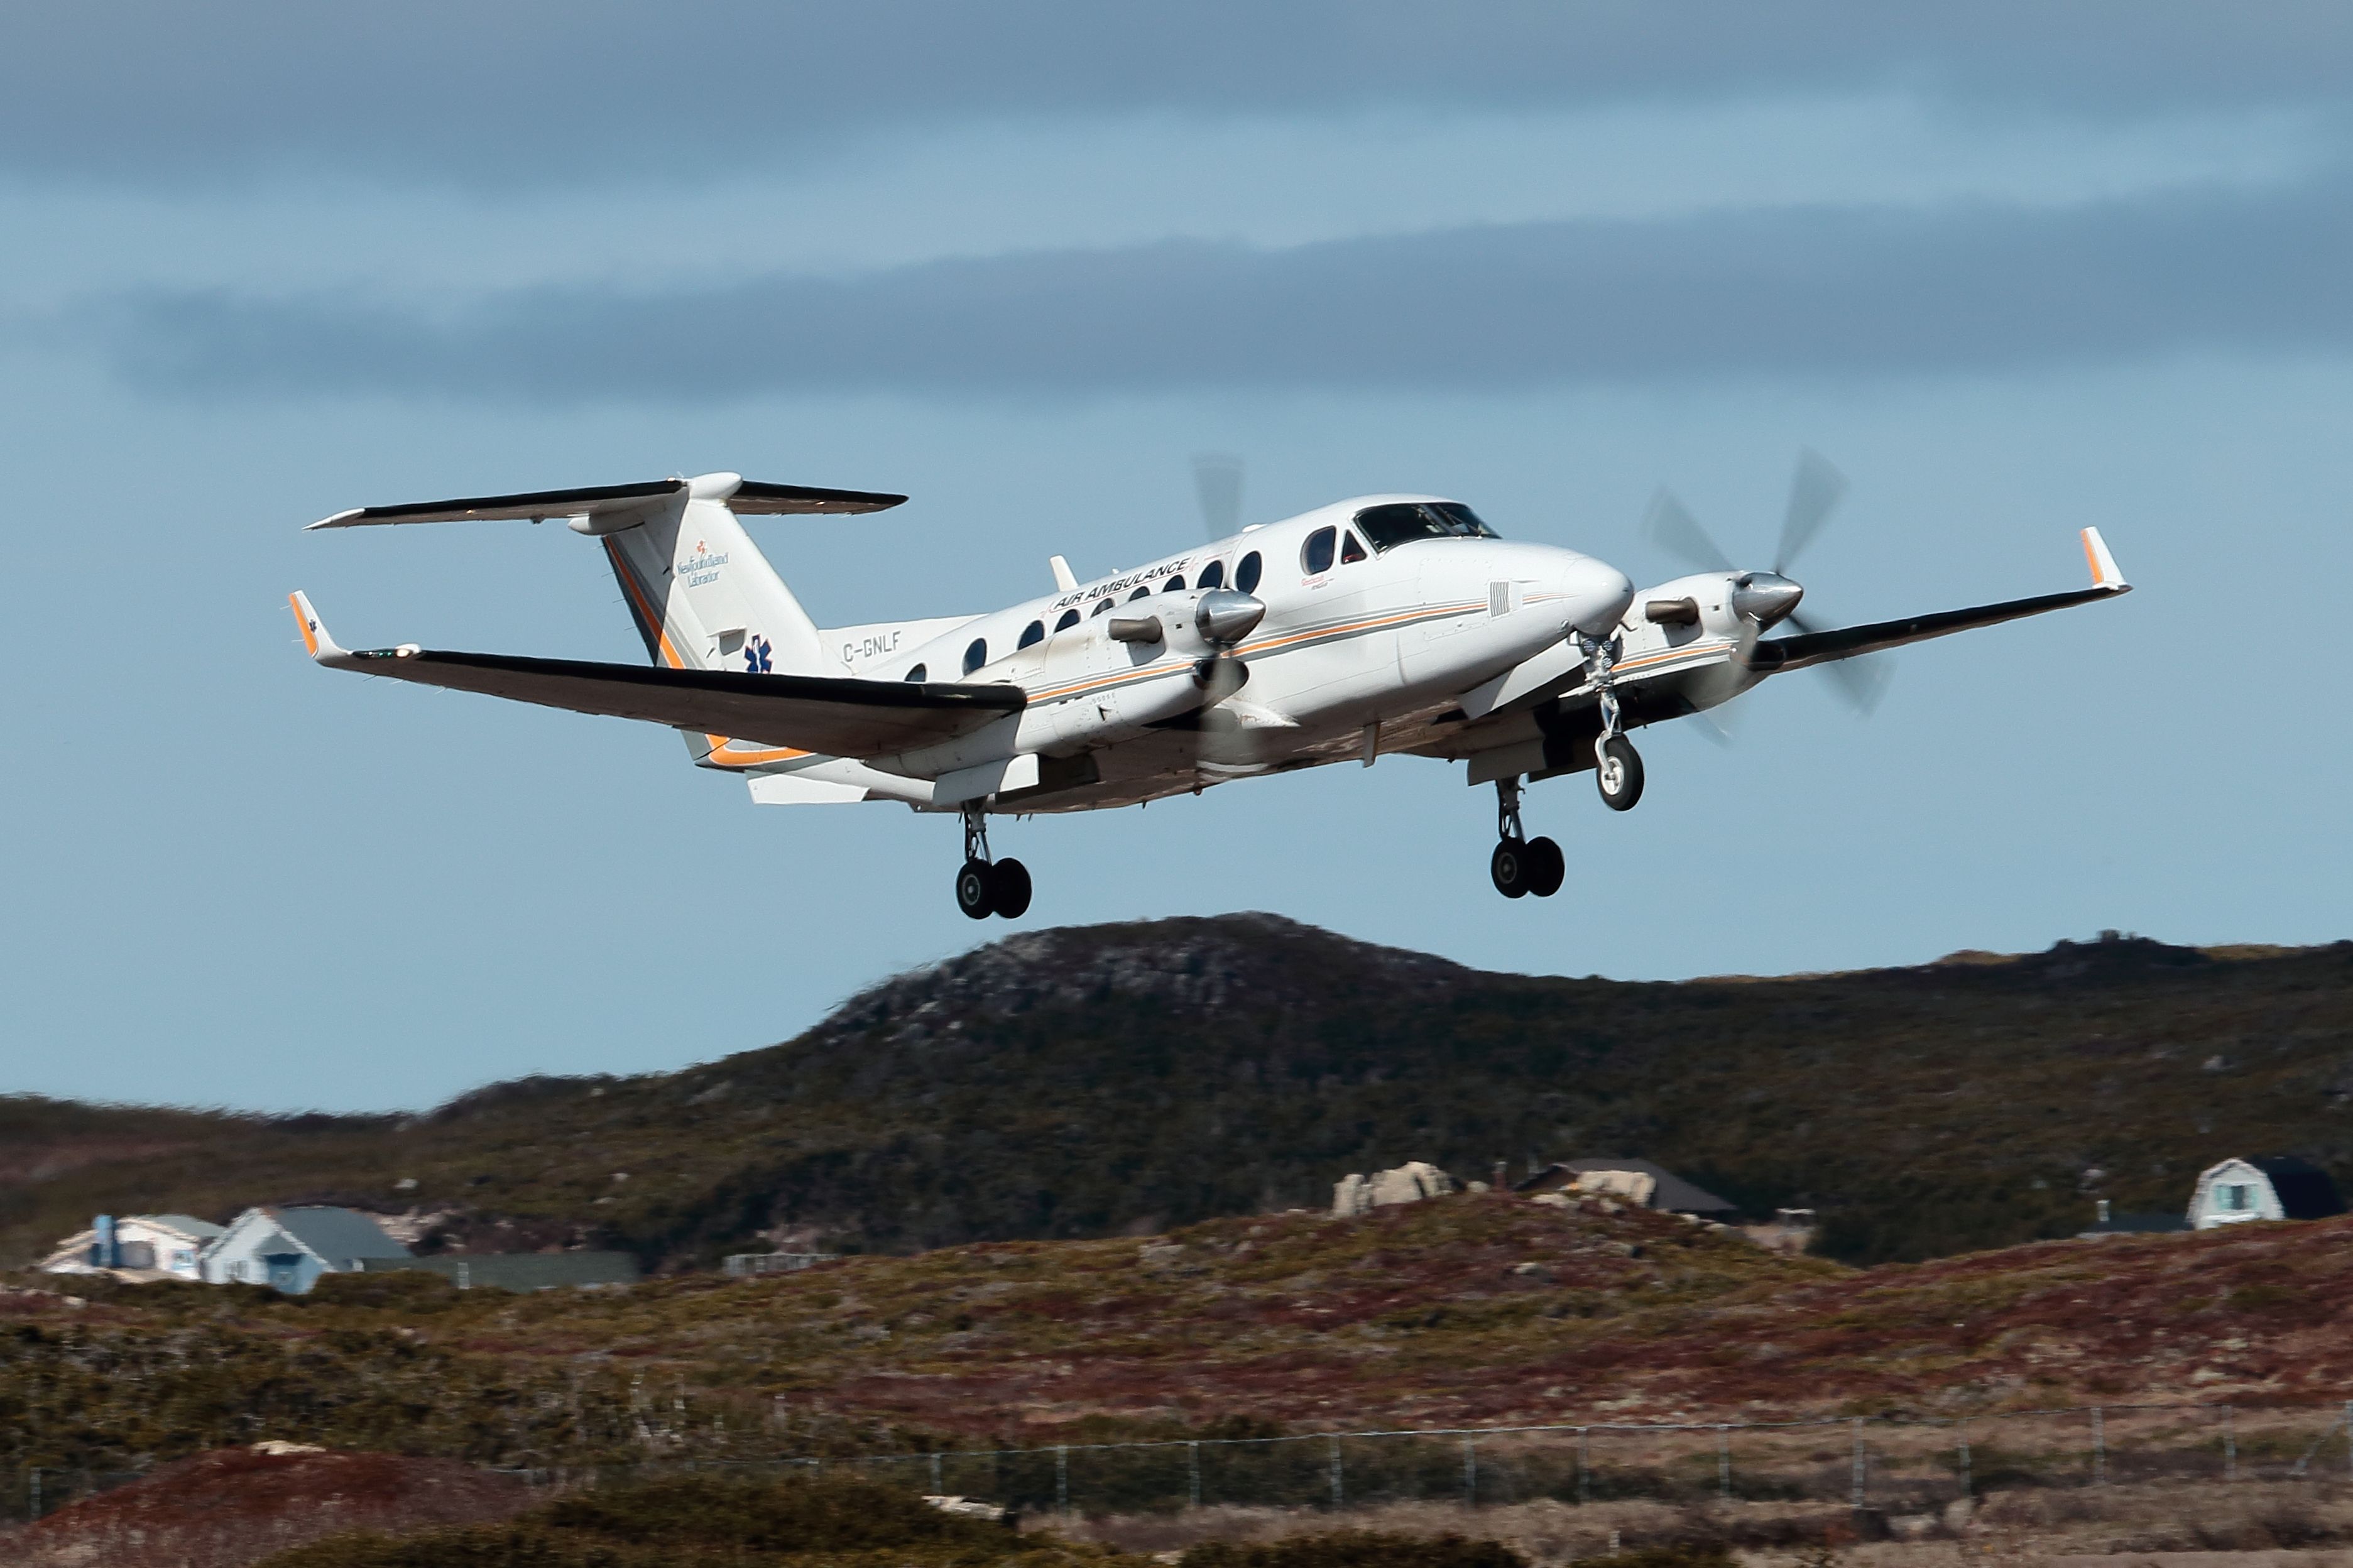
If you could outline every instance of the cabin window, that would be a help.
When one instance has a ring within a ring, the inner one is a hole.
[[[985,638],[974,639],[965,651],[963,659],[963,672],[968,676],[987,662],[987,645]]]
[[[1366,559],[1367,552],[1365,546],[1353,529],[1345,533],[1340,557],[1342,563],[1353,563]]]
[[[1108,597],[1096,601],[1089,612],[1091,616],[1098,616],[1105,613],[1113,607],[1113,600]]]
[[[1161,589],[1162,593],[1180,593],[1186,590],[1186,579],[1180,574],[1172,576],[1164,583]]]
[[[1017,648],[1027,648],[1043,640],[1046,635],[1042,621],[1033,620],[1023,629],[1017,645]]]
[[[1150,595],[1151,591],[1148,585],[1139,585],[1132,591],[1128,596],[1129,602],[1133,602],[1145,598]]]
[[[1075,607],[1065,611],[1056,623],[1055,630],[1059,633],[1079,624],[1082,617],[1080,613]]]
[[[1495,533],[1468,508],[1453,502],[1399,502],[1369,507],[1356,514],[1355,521],[1375,550],[1383,552],[1406,542],[1432,538],[1496,538]]]
[[[1198,589],[1208,590],[1221,587],[1226,580],[1222,561],[1213,561],[1204,567],[1198,575],[1196,585]]]
[[[1336,530],[1327,527],[1316,531],[1308,537],[1302,549],[1301,561],[1303,571],[1311,577],[1329,571],[1334,563],[1336,542]]]
[[[903,679],[908,682],[916,683],[925,682],[928,679],[926,665],[919,662],[908,670]]]
[[[1262,563],[1260,553],[1254,551],[1243,556],[1238,563],[1234,576],[1234,585],[1240,591],[1246,594],[1253,593],[1261,581]]]

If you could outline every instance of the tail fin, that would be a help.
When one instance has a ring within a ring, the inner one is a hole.
[[[651,658],[673,668],[839,676],[847,672],[839,660],[828,656],[813,622],[754,544],[724,499],[736,482],[733,475],[712,475],[691,480],[689,491],[645,515],[639,525],[601,534],[607,556]]]

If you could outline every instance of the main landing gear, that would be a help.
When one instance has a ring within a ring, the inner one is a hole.
[[[1491,876],[1497,891],[1514,900],[1531,893],[1547,898],[1557,891],[1565,879],[1565,856],[1556,842],[1547,837],[1525,840],[1520,816],[1521,785],[1517,776],[1498,780],[1499,842],[1491,857]]]
[[[980,920],[994,914],[1013,920],[1026,912],[1032,900],[1032,882],[1027,868],[1018,859],[992,860],[987,844],[986,818],[980,805],[964,805],[962,812],[965,858],[955,878],[955,895],[958,909],[970,919]]]

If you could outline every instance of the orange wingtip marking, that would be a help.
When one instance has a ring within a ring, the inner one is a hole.
[[[318,651],[319,643],[310,619],[304,613],[299,596],[290,595],[289,602],[296,618],[299,629],[309,653],[315,658]]]
[[[2105,585],[2107,582],[2094,547],[2090,529],[2080,531],[2079,537],[2092,578],[2096,585]]]

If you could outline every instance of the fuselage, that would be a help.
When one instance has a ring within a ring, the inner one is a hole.
[[[1013,684],[1029,695],[1028,708],[983,731],[873,764],[907,779],[934,778],[1008,756],[1088,760],[1084,770],[1064,770],[1062,789],[1031,789],[1005,809],[1071,809],[1194,789],[1220,778],[1332,759],[1366,745],[1368,726],[1408,727],[1535,654],[1583,633],[1609,637],[1627,612],[1634,589],[1622,572],[1571,549],[1502,540],[1461,503],[1432,496],[1378,495],[1338,502],[965,621],[923,624],[928,636],[911,646],[866,647],[852,668],[866,679]],[[1240,642],[1221,647],[1195,626],[1207,592],[1245,593],[1264,605],[1262,618]],[[1246,675],[1210,668],[1221,658],[1240,665]]]

